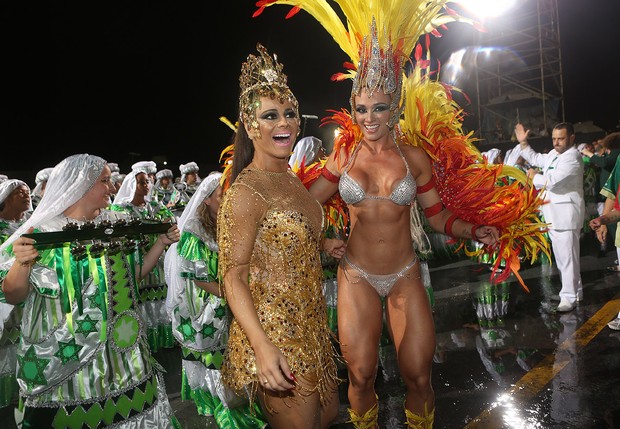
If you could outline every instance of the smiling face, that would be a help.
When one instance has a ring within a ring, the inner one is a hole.
[[[93,210],[104,208],[110,204],[112,194],[114,190],[114,186],[111,180],[111,171],[109,167],[105,165],[99,177],[85,195],[82,199],[89,208]]]
[[[354,113],[356,122],[360,127],[364,135],[365,140],[370,141],[375,141],[383,137],[388,134],[390,130],[388,124],[391,114],[390,110],[391,96],[386,94],[381,91],[374,91],[373,95],[369,97],[367,89],[363,89],[360,94],[355,96],[355,109]]]
[[[291,152],[296,138],[299,133],[300,121],[295,107],[290,100],[279,101],[268,97],[261,97],[260,101],[260,105],[256,110],[256,117],[257,129],[246,125],[246,130],[254,145],[255,155],[262,157],[264,156],[287,160]]]
[[[135,195],[147,196],[149,194],[151,183],[149,176],[145,173],[138,173],[136,176],[136,186]]]

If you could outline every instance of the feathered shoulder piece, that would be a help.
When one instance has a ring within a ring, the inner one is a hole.
[[[416,66],[403,82],[406,98],[404,115],[400,125],[404,138],[414,145],[421,146],[432,159],[434,179],[443,204],[460,218],[478,225],[492,225],[498,227],[502,234],[498,249],[483,248],[470,251],[466,248],[467,241],[460,242],[467,254],[488,253],[496,259],[491,279],[496,282],[505,281],[512,272],[526,290],[528,290],[519,274],[521,258],[535,261],[541,252],[550,257],[549,243],[545,233],[547,225],[542,222],[538,211],[544,200],[541,192],[537,191],[524,173],[519,169],[501,164],[489,164],[476,147],[471,133],[465,134],[462,129],[463,111],[454,100],[452,95],[457,89],[430,78],[432,73],[428,67],[429,62],[421,59],[421,46],[416,52]],[[498,270],[501,262],[506,264],[506,270]]]
[[[327,116],[321,119],[321,125],[331,124],[335,124],[337,128],[336,134],[333,145],[334,156],[339,168],[347,163],[350,156],[359,142],[362,140],[363,135],[359,126],[353,123],[351,114],[344,108],[339,111],[333,110],[327,110],[332,116]]]

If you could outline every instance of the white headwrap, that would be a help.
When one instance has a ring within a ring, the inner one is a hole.
[[[166,283],[168,286],[166,301],[166,308],[169,313],[172,312],[177,302],[178,296],[185,285],[179,274],[179,269],[181,262],[181,257],[177,251],[177,243],[173,243],[166,252],[164,266]],[[211,195],[220,184],[220,180],[222,176],[222,172],[213,171],[202,181],[184,209],[177,223],[181,235],[188,220],[196,216],[196,212],[206,198],[210,197]]]
[[[8,176],[4,175],[5,174],[0,174],[0,183],[4,182],[4,181],[8,180]]]
[[[131,172],[126,175],[114,199],[114,205],[125,205],[133,200],[137,185],[136,176],[141,173],[144,173],[148,175],[147,164],[149,161],[139,162],[134,164]],[[150,201],[151,197],[152,183],[145,198],[145,201]]]
[[[132,166],[132,170],[135,170],[139,168],[144,168],[147,174],[156,174],[157,170],[156,162],[152,161],[140,161],[135,163]]]
[[[55,166],[48,180],[45,193],[38,205],[28,220],[0,246],[0,254],[11,244],[31,227],[36,228],[61,214],[84,196],[92,187],[100,176],[106,163],[104,159],[95,155],[83,154],[78,154],[67,157]]]
[[[202,179],[200,178],[198,174],[199,170],[199,166],[194,162],[190,162],[186,164],[181,164],[179,168],[182,175],[180,181],[184,183],[186,183],[186,176],[187,174],[192,172],[196,173],[196,183],[200,183]]]
[[[36,186],[32,191],[32,197],[41,197],[42,188],[44,183],[48,180],[51,173],[54,167],[49,167],[41,170],[36,174],[35,181]]]
[[[108,167],[109,167],[112,173],[120,173],[120,169],[117,163],[110,163],[112,162],[108,163]]]
[[[173,174],[171,170],[169,169],[165,169],[158,171],[156,174],[156,179],[159,180],[166,177],[171,178],[173,177]]]
[[[304,159],[306,165],[312,162],[317,155],[322,145],[322,141],[316,137],[308,136],[299,140],[295,146],[291,155],[288,163],[291,168],[299,167]]]
[[[126,174],[121,174],[117,172],[112,172],[111,177],[111,181],[114,183],[122,182],[125,178],[126,176]]]
[[[30,188],[27,183],[17,179],[10,179],[0,183],[0,204],[2,204],[11,194],[15,189],[21,186],[26,186],[30,192]],[[27,210],[32,211],[32,202]]]

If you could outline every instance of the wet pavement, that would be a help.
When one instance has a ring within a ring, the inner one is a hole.
[[[607,271],[617,257],[615,248],[600,256],[590,236],[582,239],[581,268],[584,296],[576,309],[567,313],[555,313],[560,285],[559,274],[554,266],[539,263],[522,267],[520,272],[530,291],[526,292],[512,275],[504,286],[489,288],[489,266],[467,259],[457,258],[429,261],[433,289],[437,345],[432,377],[436,398],[435,429],[564,428],[620,428],[620,331],[613,331],[605,325],[620,312],[620,273]],[[376,382],[381,428],[404,428],[404,386],[399,380],[392,350],[388,344],[382,350],[379,374]],[[155,356],[167,370],[166,385],[170,400],[177,416],[185,429],[218,428],[212,418],[198,415],[192,402],[180,400],[181,365],[179,348],[159,351]],[[341,407],[338,419],[330,428],[348,429],[346,382],[340,386]],[[346,370],[340,376],[346,379]]]

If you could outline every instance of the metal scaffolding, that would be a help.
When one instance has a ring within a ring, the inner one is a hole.
[[[518,120],[543,137],[557,121],[564,120],[564,102],[560,40],[557,0],[527,0],[522,2],[503,17],[497,17],[485,24],[487,32],[476,32],[477,44],[480,48],[476,56],[475,73],[475,88],[479,136],[482,140],[482,145],[494,144],[510,139],[510,135],[501,135],[502,130],[512,130]]]

